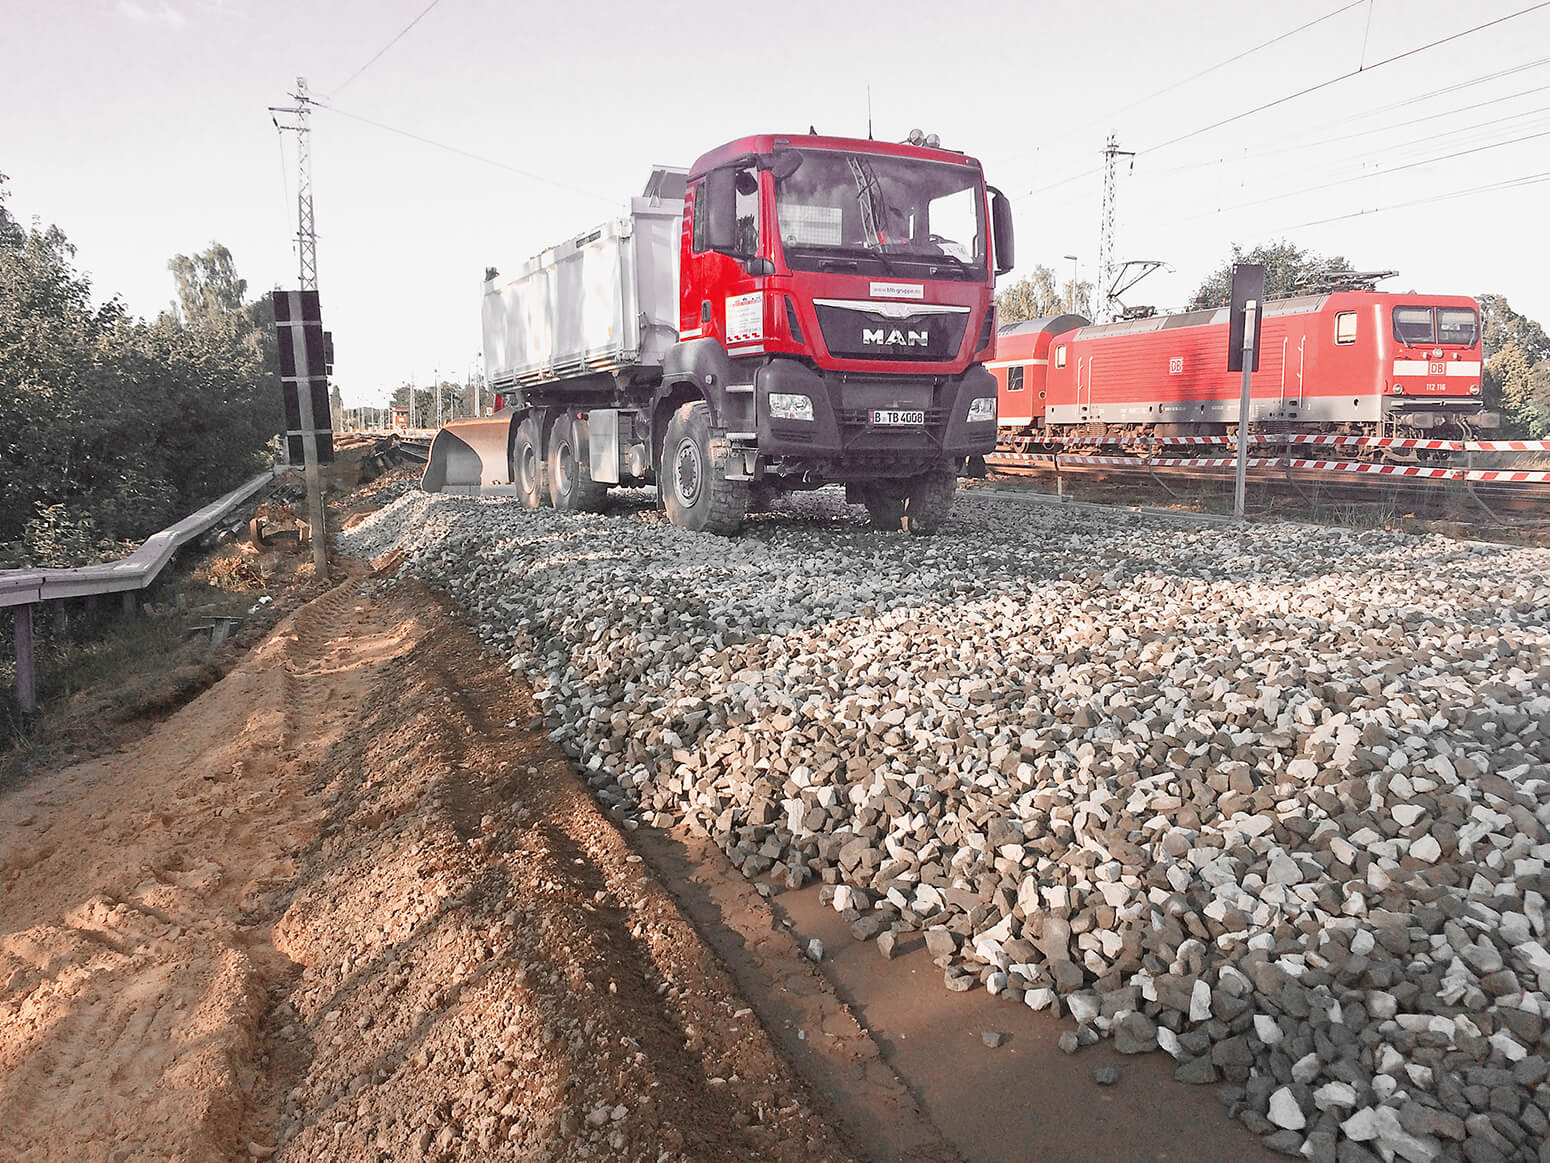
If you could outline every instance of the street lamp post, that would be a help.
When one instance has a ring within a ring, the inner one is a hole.
[[[1068,296],[1068,313],[1074,313],[1075,297],[1077,285],[1077,255],[1066,255],[1062,256],[1073,263],[1073,273]]]

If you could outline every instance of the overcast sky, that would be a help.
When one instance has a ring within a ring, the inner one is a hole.
[[[778,5],[460,0],[321,0],[8,0],[0,40],[0,173],[8,174],[11,212],[63,227],[99,297],[118,293],[136,315],[154,316],[174,295],[167,259],[224,242],[254,291],[295,284],[295,146],[276,132],[266,106],[285,105],[299,75],[327,107],[312,116],[319,287],[346,403],[377,402],[404,379],[463,378],[478,351],[481,272],[515,263],[620,211],[656,163],[684,165],[720,142],[755,131],[865,135],[869,83],[876,136],[898,140],[916,126],[981,159],[989,180],[1016,198],[1019,277],[1037,262],[1090,279],[1098,253],[1103,140],[1111,129],[1129,151],[1117,187],[1117,254],[1169,262],[1127,299],[1176,309],[1231,248],[1279,238],[1368,267],[1400,270],[1385,289],[1506,294],[1515,308],[1549,325],[1550,5],[1527,0],[1300,0],[1284,3],[1115,1],[1085,6],[1002,0],[969,4],[782,0]],[[1517,12],[1511,19],[1396,61],[1391,58]],[[1260,112],[1237,115],[1322,84]]]

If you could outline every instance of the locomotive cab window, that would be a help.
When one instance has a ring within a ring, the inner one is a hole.
[[[1437,311],[1437,320],[1438,342],[1445,345],[1473,346],[1477,342],[1478,324],[1476,312],[1468,308],[1451,308],[1439,307]]]
[[[1055,365],[1058,368],[1064,368],[1067,362],[1066,345],[1057,345]]]
[[[1393,311],[1393,324],[1395,338],[1403,343],[1413,345],[1427,345],[1435,342],[1435,330],[1432,309],[1423,307],[1396,306]]]
[[[1478,315],[1472,308],[1440,307],[1396,306],[1393,311],[1395,338],[1405,344],[1416,345],[1446,344],[1452,346],[1472,346],[1478,341]]]
[[[1357,333],[1357,312],[1337,312],[1335,319],[1335,343],[1340,344],[1351,344],[1356,341]]]
[[[1008,392],[1024,391],[1024,365],[1008,367]]]

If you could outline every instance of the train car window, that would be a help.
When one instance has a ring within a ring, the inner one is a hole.
[[[1335,343],[1340,344],[1350,344],[1355,342],[1357,335],[1357,312],[1339,312],[1335,318]]]
[[[1474,310],[1467,308],[1455,308],[1439,307],[1437,311],[1437,324],[1438,342],[1442,344],[1472,346],[1477,342],[1478,332],[1478,317]]]
[[[1404,344],[1431,344],[1436,342],[1433,311],[1430,307],[1396,306],[1393,311],[1394,337]]]
[[[1008,368],[1008,392],[1024,391],[1024,366],[1018,365]]]
[[[1058,369],[1066,367],[1066,345],[1058,345],[1056,351],[1056,360],[1055,365]]]

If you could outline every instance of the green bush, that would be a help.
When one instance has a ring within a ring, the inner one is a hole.
[[[266,298],[249,304],[229,252],[217,243],[192,258],[179,255],[169,263],[178,292],[178,308],[150,322],[130,318],[116,298],[94,307],[88,280],[73,267],[74,249],[57,226],[24,228],[8,213],[0,174],[0,465],[0,544],[9,565],[55,566],[81,564],[116,553],[193,511],[257,471],[280,421],[271,307]]]

